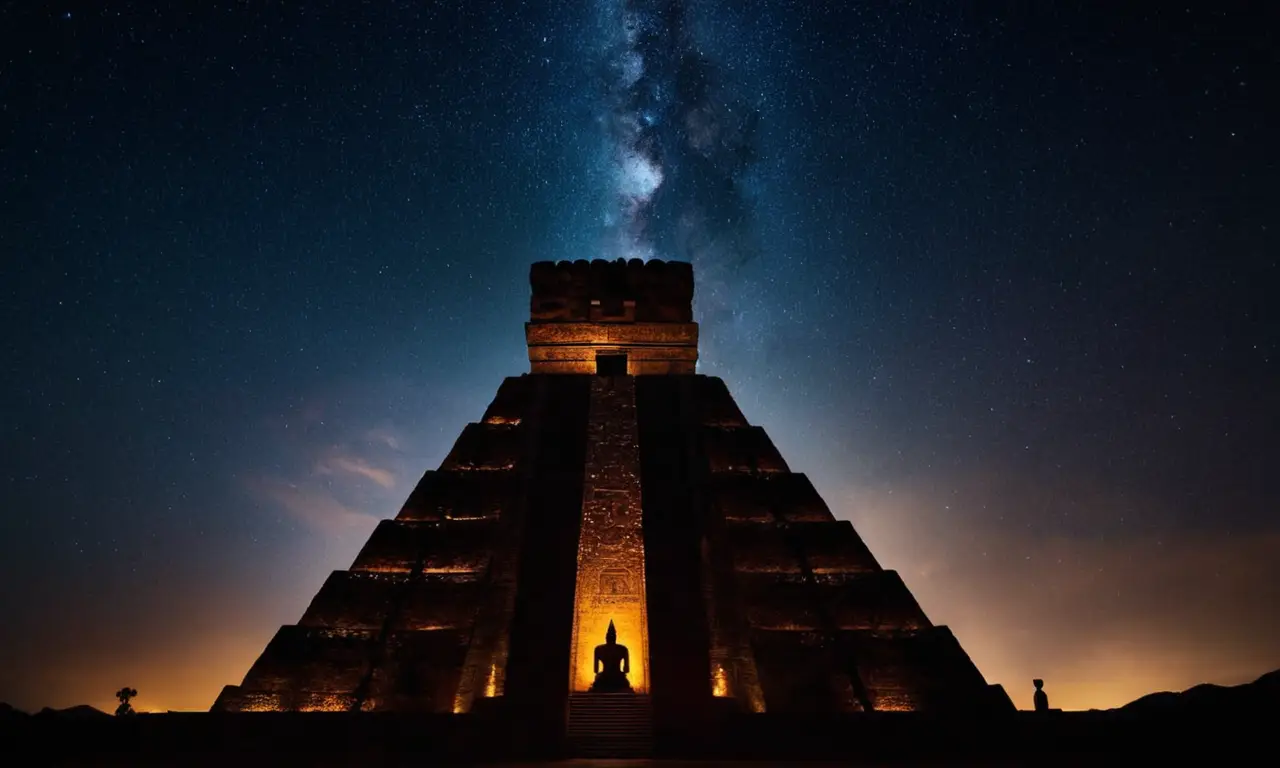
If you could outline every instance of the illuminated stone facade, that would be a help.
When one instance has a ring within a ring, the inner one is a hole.
[[[597,373],[600,357],[616,358],[625,374],[694,374],[697,360],[698,327],[692,320],[693,273],[689,263],[653,261],[540,262],[531,268],[531,319],[525,328],[532,373]]]
[[[563,728],[567,700],[591,686],[591,654],[612,619],[631,657],[630,684],[651,703],[655,734],[726,713],[851,713],[869,711],[971,711],[1012,707],[1000,687],[988,685],[947,628],[932,625],[895,571],[884,570],[849,523],[835,518],[806,476],[792,471],[763,429],[747,422],[721,379],[695,374],[697,327],[692,321],[692,271],[686,263],[560,262],[533,265],[531,319],[526,328],[532,373],[506,379],[480,421],[466,426],[440,468],[426,473],[395,518],[381,522],[349,569],[332,573],[297,624],[282,627],[239,685],[226,687],[213,708],[228,711],[318,710],[501,713],[552,729]]]
[[[579,541],[571,669],[571,692],[589,691],[595,676],[592,650],[604,640],[610,621],[616,626],[617,642],[630,650],[630,684],[638,694],[648,691],[647,662],[648,628],[645,593],[644,549],[634,387],[634,376],[600,376],[591,379],[587,448],[583,486],[583,510]]]

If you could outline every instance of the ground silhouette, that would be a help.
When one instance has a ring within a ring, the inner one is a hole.
[[[1216,763],[1244,762],[1252,753],[1271,750],[1270,723],[1280,716],[1280,673],[1279,669],[1245,685],[1198,685],[1182,692],[1156,692],[1117,709],[1076,712],[1049,711],[943,717],[912,713],[881,712],[847,716],[727,715],[714,722],[691,723],[682,732],[658,735],[656,757],[751,762],[758,768],[807,761],[904,766],[957,764],[1063,766],[1151,764],[1195,751],[1214,755]],[[282,753],[290,754],[289,765],[448,765],[561,759],[567,756],[562,736],[503,715],[472,715],[381,713],[169,713],[114,717],[86,705],[28,715],[0,703],[0,739],[8,748],[64,765],[163,765],[254,766],[279,765]]]

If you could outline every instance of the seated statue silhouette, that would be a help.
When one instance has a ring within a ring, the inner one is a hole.
[[[1043,690],[1043,679],[1034,679],[1033,682],[1036,690],[1033,696],[1034,710],[1037,712],[1045,712],[1049,711],[1049,707],[1047,694]]]
[[[594,692],[631,692],[632,689],[626,677],[629,672],[629,652],[626,646],[617,643],[617,632],[611,619],[606,635],[606,643],[596,646],[594,651],[593,668],[595,678],[590,690]]]

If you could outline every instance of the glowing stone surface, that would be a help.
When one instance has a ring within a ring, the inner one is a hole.
[[[631,376],[595,377],[591,384],[588,424],[589,437],[586,460],[576,586],[570,688],[574,692],[588,691],[595,678],[593,655],[595,647],[604,642],[610,620],[616,626],[618,643],[629,647],[631,671],[627,679],[638,694],[648,691],[648,632],[645,591],[644,559],[634,381]]]

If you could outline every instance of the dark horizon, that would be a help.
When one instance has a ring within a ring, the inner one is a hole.
[[[87,703],[110,712],[121,684],[139,689],[138,710],[208,709],[222,685],[239,679],[279,625],[296,620],[330,571],[347,567],[379,519],[392,517],[424,471],[439,465],[465,423],[478,419],[503,377],[529,371],[522,332],[529,311],[528,266],[535,261],[639,255],[694,263],[702,373],[723,377],[749,420],[766,428],[793,470],[807,474],[837,516],[852,522],[883,566],[898,571],[934,623],[949,625],[985,676],[1029,709],[1033,678],[1043,678],[1055,708],[1112,708],[1154,691],[1246,682],[1280,666],[1280,498],[1273,480],[1280,409],[1277,147],[1280,64],[1269,15],[1238,7],[981,9],[879,3],[835,7],[599,1],[580,8],[430,3],[157,10],[146,6],[0,5],[0,290],[7,322],[0,396],[0,577],[6,582],[0,699],[27,711]],[[630,40],[621,19],[628,8],[648,25]]]

